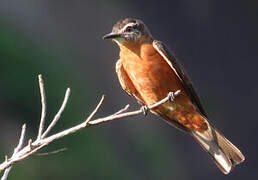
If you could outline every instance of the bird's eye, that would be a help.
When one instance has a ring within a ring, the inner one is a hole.
[[[132,26],[128,26],[126,29],[126,32],[132,32],[133,31],[133,27]]]

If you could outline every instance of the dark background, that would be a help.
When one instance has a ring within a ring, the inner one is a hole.
[[[122,18],[131,17],[143,20],[155,38],[164,42],[173,50],[191,77],[213,124],[224,133],[226,137],[239,147],[246,157],[246,161],[234,169],[232,173],[226,176],[219,171],[210,158],[191,137],[169,126],[159,118],[152,115],[129,118],[82,130],[75,134],[61,139],[40,151],[48,152],[65,147],[69,149],[56,155],[42,156],[33,156],[15,165],[9,175],[9,179],[137,179],[179,179],[183,180],[194,179],[257,179],[257,149],[258,145],[257,136],[257,75],[258,20],[257,1],[180,0],[172,1],[144,1],[134,0],[128,1],[108,0],[82,1],[58,0],[2,0],[0,5],[0,156],[3,162],[5,153],[10,156],[18,141],[22,123],[27,123],[26,139],[36,136],[41,109],[37,75],[42,72],[45,82],[47,97],[48,122],[52,119],[60,106],[67,87],[71,87],[71,96],[67,107],[54,132],[64,129],[81,122],[93,109],[103,93],[107,96],[104,104],[97,115],[99,117],[109,115],[129,103],[132,110],[139,107],[134,100],[129,98],[120,88],[114,69],[115,63],[118,58],[118,47],[113,43],[101,40],[104,34],[110,32],[114,23]]]

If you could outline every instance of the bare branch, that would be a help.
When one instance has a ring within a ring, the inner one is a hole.
[[[128,103],[124,108],[113,114],[116,115],[120,114],[128,110],[130,106]]]
[[[42,134],[44,130],[44,126],[46,114],[46,98],[44,86],[44,82],[41,74],[39,75],[38,76],[39,83],[41,98],[42,110],[41,114],[41,118],[39,128],[38,135],[37,139],[40,139]]]
[[[25,137],[26,125],[27,124],[23,124],[21,133],[18,145],[17,146],[14,150],[14,155],[16,153],[21,149],[24,142]]]
[[[6,180],[12,167],[11,165],[9,168],[8,166],[7,170],[6,168],[3,175],[1,179],[2,180]]]
[[[93,117],[97,112],[103,103],[103,102],[105,98],[105,97],[103,94],[102,97],[100,101],[94,110],[89,116],[86,120],[85,123],[86,126],[88,123]]]
[[[114,120],[119,119],[126,117],[134,116],[142,113],[142,110],[140,109],[135,111],[124,113],[120,113],[121,110],[123,112],[128,109],[129,106],[127,106],[123,109],[122,109],[116,113],[112,115],[107,117],[94,120],[89,122],[89,125],[95,125]],[[148,107],[149,110],[153,109],[166,102],[169,101],[170,97],[168,96],[166,97],[160,101]],[[174,95],[175,97],[179,95],[181,91],[179,90],[174,93]]]
[[[26,128],[26,124],[23,124],[21,133],[20,137],[19,142],[16,148],[15,148],[12,156],[13,156],[21,149],[24,142]],[[6,170],[5,168],[5,171],[1,179],[2,180],[6,180],[10,171],[12,167],[11,165],[10,168],[9,166]],[[7,155],[6,157],[6,161],[8,161]]]
[[[46,137],[51,130],[56,124],[59,119],[60,119],[61,115],[63,112],[65,108],[69,98],[70,94],[70,88],[67,88],[65,96],[62,104],[58,112],[55,116],[54,118],[46,130],[41,137],[42,138]]]
[[[51,123],[47,129],[44,133],[38,133],[38,138],[34,142],[30,139],[28,143],[24,148],[20,149],[10,158],[3,162],[0,166],[0,172],[4,170],[13,165],[13,164],[26,158],[38,151],[40,149],[52,142],[63,137],[76,132],[82,129],[87,127],[101,124],[107,122],[119,119],[126,117],[135,116],[143,113],[141,109],[129,112],[125,112],[129,109],[129,105],[127,105],[122,109],[115,113],[105,117],[96,119],[95,120],[91,120],[95,114],[96,114],[103,103],[104,99],[103,95],[101,99],[96,107],[93,111],[88,117],[88,118],[81,123],[75,126],[55,134],[48,137],[46,137],[47,135],[54,126],[59,119],[66,106],[70,93],[69,87],[66,92],[64,100],[60,109]],[[168,96],[160,101],[146,108],[150,110],[157,107],[162,104],[167,102],[167,101],[171,100],[171,96]],[[42,119],[45,119],[44,115],[46,112],[42,110],[42,114],[44,118],[41,115],[40,127],[38,131],[43,130],[44,122]],[[42,102],[46,102],[44,96],[45,98],[44,90],[41,91]],[[42,79],[38,82],[42,85],[39,86],[44,89],[43,82],[41,75],[39,75],[39,79]],[[180,94],[180,89],[173,94],[174,98]],[[47,107],[45,106],[43,107],[43,103],[42,104],[42,109]]]

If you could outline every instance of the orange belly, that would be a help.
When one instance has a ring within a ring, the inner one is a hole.
[[[158,52],[153,48],[152,44],[144,44],[139,48],[135,51],[126,47],[122,47],[120,53],[120,57],[122,60],[123,66],[128,75],[136,89],[141,96],[143,102],[148,106],[155,103],[159,101],[167,96],[169,92],[174,92],[181,89],[180,95],[176,98],[174,103],[169,102],[164,104],[153,110],[153,112],[158,114],[172,121],[176,121],[189,130],[202,128],[203,124],[203,120],[191,102],[186,93],[180,80],[171,68]]]

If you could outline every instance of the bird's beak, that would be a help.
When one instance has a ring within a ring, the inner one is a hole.
[[[110,33],[105,35],[104,34],[103,39],[107,40],[105,39],[115,39],[123,37],[122,36],[122,34],[116,33]]]

